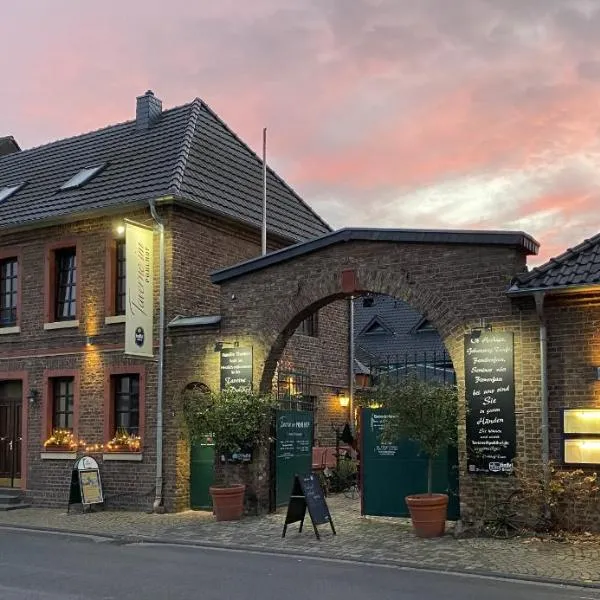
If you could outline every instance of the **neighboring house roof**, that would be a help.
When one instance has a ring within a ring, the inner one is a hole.
[[[433,352],[441,358],[445,351],[444,343],[435,329],[419,329],[427,320],[418,312],[404,302],[385,295],[375,295],[370,297],[371,301],[363,302],[363,298],[354,299],[355,357],[366,365],[385,360],[395,361],[397,356],[404,360],[405,355],[409,354],[410,359],[428,354],[429,360],[433,360]],[[369,334],[372,325],[378,323],[384,325],[384,329]]]
[[[338,244],[353,241],[369,241],[425,244],[474,245],[478,246],[489,245],[517,248],[526,254],[536,254],[539,249],[539,243],[526,233],[515,231],[439,230],[393,229],[363,228],[345,228],[323,235],[316,239],[300,243],[214,272],[211,276],[212,283],[219,283],[281,263]]]
[[[138,127],[135,120],[111,126],[92,132],[0,157],[0,189],[27,182],[19,191],[0,204],[0,228],[29,227],[81,217],[94,213],[122,212],[133,207],[146,205],[150,199],[173,199],[194,208],[231,218],[259,229],[262,223],[263,163],[224,123],[202,100],[196,99],[191,103],[161,112],[159,100],[158,116],[147,129]],[[332,230],[284,181],[268,168],[267,181],[268,198],[267,227],[269,232],[291,242],[306,241]],[[104,169],[81,187],[61,192],[60,187],[83,168],[104,165]],[[142,99],[153,95],[149,92]]]
[[[544,264],[514,278],[508,290],[509,295],[526,295],[538,291],[547,291],[552,292],[576,290],[583,288],[600,285],[600,234],[597,235],[568,250],[556,258],[552,258]]]

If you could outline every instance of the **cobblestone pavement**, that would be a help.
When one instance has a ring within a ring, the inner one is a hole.
[[[362,560],[454,571],[492,573],[500,575],[600,585],[600,545],[597,541],[561,543],[530,538],[519,538],[511,540],[477,539],[457,539],[450,533],[438,539],[421,539],[414,536],[409,520],[360,516],[358,501],[339,496],[327,499],[338,535],[333,537],[329,527],[320,526],[321,541],[316,540],[309,521],[300,535],[296,524],[290,526],[285,539],[281,538],[285,511],[262,517],[248,517],[238,522],[216,522],[210,513],[194,511],[161,515],[136,512],[100,511],[89,514],[74,512],[67,514],[65,509],[49,509],[33,508],[0,513],[0,525],[40,528],[115,537],[130,541],[159,541],[212,545],[309,555],[338,559]]]

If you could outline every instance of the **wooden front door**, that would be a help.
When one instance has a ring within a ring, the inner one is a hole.
[[[21,447],[22,433],[21,429],[22,423],[22,383],[18,381],[0,382],[0,487],[19,487],[21,475]]]

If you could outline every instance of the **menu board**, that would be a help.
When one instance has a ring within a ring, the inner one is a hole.
[[[516,448],[516,435],[514,377],[514,341],[512,332],[476,331],[465,336],[465,389],[467,413],[466,418],[467,468],[469,473],[498,474],[512,474]]]
[[[368,452],[373,454],[373,458],[392,458],[396,456],[398,452],[398,444],[385,444],[381,441],[381,437],[385,423],[391,415],[383,411],[376,412],[372,411],[369,417],[368,426],[370,431],[368,448]]]
[[[221,379],[220,384],[221,390],[230,389],[241,391],[248,391],[252,389],[252,378],[253,374],[252,361],[252,348],[233,347],[221,350],[220,359],[220,365]]]
[[[307,510],[313,525],[314,532],[318,540],[321,539],[317,526],[329,523],[333,534],[336,535],[336,531],[324,494],[317,477],[314,473],[300,475],[295,475],[292,489],[289,500],[282,536],[285,537],[288,525],[296,522],[300,522],[299,532],[301,534]]]
[[[83,504],[88,504],[103,503],[103,498],[101,484],[98,470],[80,470],[79,472],[82,501]]]
[[[300,455],[310,455],[312,458],[312,445],[313,429],[312,414],[308,414],[304,411],[278,411],[277,416],[277,459],[288,460]]]

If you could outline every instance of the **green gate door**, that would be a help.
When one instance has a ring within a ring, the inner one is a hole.
[[[203,443],[197,443],[192,445],[190,455],[190,504],[192,509],[212,509],[212,503],[209,491],[209,486],[214,482],[214,471],[215,453],[213,444]]]
[[[312,469],[312,456],[313,430],[314,424],[312,411],[277,410],[275,416],[276,451],[275,458],[275,498],[277,507],[286,505],[289,500],[295,474],[309,474]]]
[[[378,516],[409,517],[409,513],[404,497],[411,494],[427,493],[427,459],[416,443],[408,440],[401,440],[397,445],[384,445],[380,443],[381,430],[386,417],[385,411],[378,409],[361,409],[361,474],[362,514]],[[433,492],[449,494],[448,519],[456,521],[459,517],[458,477],[458,454],[456,448],[452,448],[435,459],[433,466]]]

